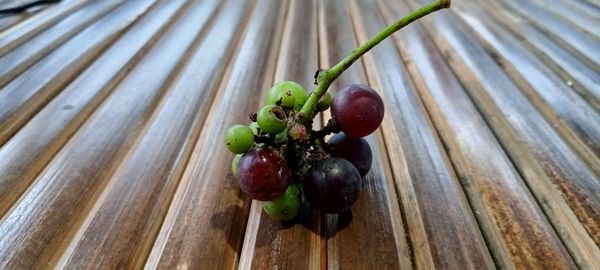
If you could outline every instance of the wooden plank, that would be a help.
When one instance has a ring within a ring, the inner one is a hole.
[[[527,99],[494,61],[477,43],[469,32],[463,29],[462,23],[450,12],[441,12],[434,16],[426,18],[423,21],[442,53],[481,112],[524,179],[579,267],[593,269],[600,267],[600,251],[598,247],[599,205],[600,182],[591,171],[568,146],[551,126]]]
[[[569,8],[577,10],[579,12],[581,12],[593,17],[600,19],[600,7],[599,7],[592,5],[586,5],[585,1],[562,0]]]
[[[580,0],[568,1],[570,0],[562,0],[564,1],[570,5],[580,10],[585,10],[589,13],[593,14],[599,17],[600,17],[600,3],[596,0],[596,4],[594,4],[590,1]]]
[[[554,42],[537,29],[511,13],[508,12],[494,2],[481,2],[479,7],[491,18],[497,23],[507,28],[517,38],[539,57],[539,59],[560,76],[576,91],[581,95],[598,111],[600,111],[600,69],[588,66],[575,56]],[[462,6],[455,6],[456,10],[461,10]]]
[[[154,43],[175,20],[170,20],[183,3],[174,1],[173,3],[157,9],[144,18],[113,45],[76,79],[51,101],[0,149],[0,217],[4,214],[21,195],[38,173],[42,170],[52,157],[111,92],[114,88],[140,60]]]
[[[0,57],[0,87],[5,85],[24,71],[29,67],[76,34],[97,20],[117,7],[123,2],[120,0],[113,0],[111,1],[103,1],[95,2],[75,12],[16,48]]]
[[[4,31],[9,28],[19,23],[20,22],[25,21],[28,17],[32,16],[29,14],[19,14],[21,15],[5,16],[0,17],[0,32]]]
[[[199,41],[201,31],[218,4],[217,0],[193,4],[187,13],[179,18],[177,24],[156,45],[119,86],[115,91],[77,132],[39,175],[36,180],[18,202],[3,219],[0,228],[0,267],[41,267],[47,265],[53,266],[60,257],[86,216],[106,186],[108,179],[118,167],[159,101],[163,98],[165,91],[164,85],[170,82],[173,74],[179,71],[183,60],[189,59],[190,51]],[[139,2],[144,6],[149,6],[150,2]]]
[[[537,27],[547,35],[551,37],[558,43],[581,55],[581,58],[585,59],[592,66],[596,66],[600,65],[600,54],[596,53],[600,50],[600,42],[596,39],[590,37],[579,31],[572,26],[560,20],[548,12],[537,8],[532,4],[527,1],[511,1],[501,0],[500,3],[513,14],[517,14],[529,22]]]
[[[0,55],[3,55],[21,44],[30,38],[45,30],[46,29],[69,14],[76,11],[88,2],[85,0],[77,0],[75,1],[68,1],[59,5],[49,8],[23,21],[17,25],[0,32]]]
[[[213,24],[187,65],[179,74],[152,116],[140,137],[127,155],[88,215],[84,223],[66,251],[59,266],[69,268],[131,268],[138,269],[143,267],[177,185],[203,123],[228,59],[235,44],[234,39],[238,24],[244,16],[245,5],[240,5],[234,1],[229,1],[221,7],[222,12]],[[106,231],[107,226],[111,227],[111,231]]]
[[[560,0],[535,0],[534,3],[539,7],[537,8],[542,8],[551,12],[557,16],[570,23],[589,33],[593,37],[597,39],[600,35],[600,26],[598,23],[598,18],[591,15],[590,14],[577,9],[565,3]]]
[[[412,268],[411,255],[406,236],[394,183],[394,179],[389,164],[389,159],[385,151],[385,145],[380,131],[366,138],[370,145],[373,155],[373,163],[370,171],[364,179],[361,194],[349,213],[338,215],[327,215],[327,263],[329,269],[396,269],[400,268],[407,269]],[[322,4],[320,11],[321,37],[320,41],[321,53],[321,67],[330,67],[358,46],[354,33],[352,17],[361,15],[351,11],[346,1],[327,1]],[[345,72],[329,90],[333,93],[342,86],[353,83],[368,83],[361,62],[357,62],[349,70]],[[327,112],[324,123],[331,117]]]
[[[108,15],[90,26],[37,63],[7,85],[0,92],[0,145],[4,143],[34,114],[53,97],[75,76],[80,73],[81,69],[90,64],[101,53],[150,7],[149,0],[134,0],[127,3]]]
[[[396,43],[428,111],[440,135],[460,179],[491,252],[496,266],[503,269],[576,269],[573,261],[511,162],[460,84],[421,25],[416,25],[403,30],[402,35],[395,36]],[[381,5],[380,9],[386,16],[388,23],[392,23],[395,17],[391,14],[400,14],[409,9],[398,3]]]
[[[307,220],[297,223],[273,221],[263,210],[261,202],[253,200],[246,229],[244,243],[241,251],[238,269],[269,269],[275,267],[286,269],[320,269],[323,251],[325,246],[321,236],[325,234],[321,225],[321,214],[313,212]],[[278,51],[279,56],[274,77],[272,83],[287,80],[293,80],[306,87],[312,87],[314,72],[317,68],[318,56],[316,1],[291,0],[288,5],[288,9],[280,47]],[[269,85],[262,90],[259,101],[261,105]],[[320,120],[313,124],[319,126]]]
[[[382,129],[396,179],[396,187],[402,199],[402,207],[406,215],[408,231],[413,250],[414,261],[417,268],[427,268],[462,269],[467,268],[486,269],[493,268],[493,262],[452,167],[443,150],[431,123],[405,70],[392,41],[387,40],[382,42],[368,54],[364,56],[369,83],[384,93],[387,109],[386,113],[393,122],[389,124],[384,123]],[[356,1],[352,12],[363,15],[355,20],[356,33],[361,43],[385,26],[376,7],[367,1]]]
[[[485,14],[482,10],[476,9],[469,12],[460,13],[464,21],[479,35],[476,36],[484,48],[504,70],[512,80],[547,119],[571,146],[596,174],[600,176],[600,114],[580,96],[570,89],[568,85],[557,76],[520,43],[517,39],[505,30],[493,24],[487,19],[476,19],[474,14]]]
[[[230,269],[237,266],[248,219],[250,204],[247,196],[243,195],[230,171],[230,163],[233,155],[228,152],[222,140],[225,132],[234,123],[248,123],[248,113],[255,111],[259,104],[261,93],[271,86],[276,65],[276,53],[280,41],[287,9],[285,1],[274,0],[270,1],[257,1],[236,53],[235,59],[229,67],[209,112],[205,123],[177,190],[145,268],[179,268],[200,267],[208,269]]]

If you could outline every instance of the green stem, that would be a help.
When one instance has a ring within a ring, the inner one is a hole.
[[[393,24],[388,26],[354,51],[331,68],[325,70],[321,70],[317,79],[317,86],[309,96],[306,102],[303,106],[300,112],[301,117],[298,118],[298,122],[306,125],[313,119],[317,111],[317,103],[327,90],[332,83],[336,79],[347,69],[364,54],[385,39],[395,32],[401,29],[405,26],[418,19],[438,10],[449,7],[451,0],[438,0],[414,11]]]

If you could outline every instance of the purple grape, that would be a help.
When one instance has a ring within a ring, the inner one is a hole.
[[[350,137],[363,137],[375,131],[380,125],[384,116],[384,105],[382,100],[375,90],[367,86],[358,84],[353,84],[340,89],[335,96],[331,108],[332,117],[340,124],[340,129]]]
[[[349,209],[358,198],[361,187],[361,179],[357,170],[349,161],[339,158],[330,158],[323,160],[319,160],[310,168],[305,177],[304,182],[304,192],[307,199],[313,208],[325,213],[339,213]]]
[[[248,194],[251,198],[262,201],[271,201],[281,196],[287,189],[291,182],[291,173],[286,162],[277,151],[270,148],[253,148],[241,157],[238,166],[238,177],[242,191]]]
[[[372,161],[372,153],[369,145],[365,139],[361,138],[354,138],[346,136],[343,132],[341,132],[331,137],[328,143],[330,149],[330,153],[335,157],[339,157],[347,160],[354,165],[362,178],[367,174],[370,169]]]

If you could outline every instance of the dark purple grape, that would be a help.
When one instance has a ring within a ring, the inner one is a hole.
[[[287,189],[291,182],[291,174],[286,162],[277,151],[270,148],[253,148],[241,157],[238,166],[238,177],[242,191],[248,194],[251,198],[262,201],[271,201],[281,196]]]
[[[331,159],[319,160],[309,169],[304,180],[304,192],[307,199],[313,208],[325,213],[338,213],[350,209],[358,197],[361,187],[361,179],[357,170],[349,161],[339,158],[329,158]]]
[[[355,166],[361,177],[364,177],[370,169],[372,161],[372,153],[369,145],[365,139],[361,138],[354,138],[346,136],[343,132],[341,132],[331,137],[328,143],[330,149],[330,153],[335,157],[339,157],[347,160]]]
[[[331,108],[332,117],[337,120],[341,130],[351,137],[363,137],[375,131],[380,125],[384,116],[384,105],[382,100],[375,90],[367,86],[358,84],[353,84],[343,88],[336,93]]]

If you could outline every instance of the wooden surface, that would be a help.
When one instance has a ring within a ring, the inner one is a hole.
[[[373,165],[351,214],[329,215],[312,212],[306,221],[296,224],[275,222],[262,212],[261,202],[249,200],[240,190],[229,168],[232,156],[221,141],[225,131],[231,124],[248,122],[247,114],[258,109],[268,88],[275,82],[292,79],[311,89],[315,70],[330,66],[388,24],[428,1],[424,0],[201,0],[67,0],[22,14],[0,17],[0,269],[233,269],[600,269],[600,2],[595,0],[455,1],[451,9],[438,12],[400,31],[371,51],[339,78],[331,92],[349,83],[369,84],[383,96],[387,112],[380,130],[367,137],[374,155]],[[10,7],[25,0],[0,0],[0,8]],[[332,116],[323,112],[314,124],[319,127]]]

